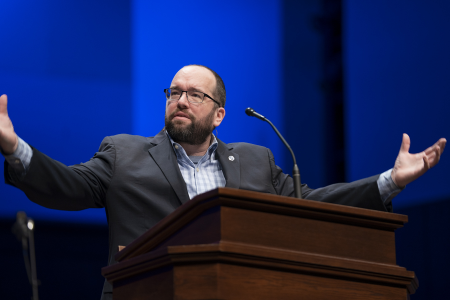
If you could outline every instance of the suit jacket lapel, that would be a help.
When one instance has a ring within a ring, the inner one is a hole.
[[[231,150],[234,148],[229,146],[218,139],[217,138],[218,143],[218,147],[216,151],[217,157],[222,167],[223,172],[226,180],[226,187],[235,188],[240,188],[240,164],[239,155]]]
[[[183,178],[179,169],[178,163],[174,151],[165,131],[163,130],[151,140],[152,147],[148,150],[150,154],[163,173],[177,195],[182,204],[190,200],[186,184]]]

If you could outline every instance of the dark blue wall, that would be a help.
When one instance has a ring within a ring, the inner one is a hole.
[[[9,104],[8,109],[16,131],[20,137],[49,156],[66,164],[74,164],[89,160],[98,148],[104,136],[121,133],[130,133],[132,128],[131,73],[131,10],[129,1],[63,1],[49,0],[37,1],[0,1],[0,10],[3,14],[0,35],[1,44],[0,51],[0,93],[8,95]],[[28,201],[23,193],[3,183],[0,187],[0,199],[1,203],[0,216],[12,218],[18,210],[26,210],[31,217],[39,219],[51,219],[65,221],[106,223],[104,210],[89,210],[81,212],[64,212],[45,209]],[[3,164],[0,165],[0,180],[3,181]]]
[[[173,1],[169,3],[139,0],[131,1],[29,1],[20,0],[12,2],[1,1],[2,23],[0,33],[0,93],[9,95],[9,112],[17,132],[23,139],[50,156],[68,165],[88,160],[95,152],[104,136],[121,133],[155,135],[163,126],[164,102],[162,89],[168,86],[175,72],[184,65],[193,63],[209,65],[224,78],[228,93],[226,121],[218,128],[219,137],[226,142],[244,141],[271,147],[277,162],[286,172],[291,173],[291,159],[268,124],[244,115],[244,108],[251,106],[274,122],[295,150],[304,182],[315,188],[333,182],[337,177],[352,180],[382,172],[392,167],[400,145],[402,132],[410,133],[413,152],[421,151],[442,136],[450,137],[446,114],[448,110],[449,78],[449,4],[442,2],[425,4],[420,1],[380,1],[368,3],[354,0],[342,0],[342,20],[340,1],[314,0],[229,1],[220,3],[208,1]],[[43,298],[62,298],[67,288],[81,284],[87,288],[72,292],[73,298],[96,299],[99,293],[78,279],[92,274],[93,285],[101,285],[100,267],[106,264],[107,251],[104,209],[64,212],[49,210],[32,203],[19,191],[3,184],[0,188],[0,237],[10,245],[0,252],[6,260],[2,264],[17,281],[7,288],[11,295],[22,286],[27,292],[19,246],[9,232],[16,212],[23,209],[36,220],[36,241],[38,249],[38,274],[43,283]],[[410,223],[397,234],[398,264],[417,272],[422,287],[413,299],[441,298],[439,280],[444,277],[441,266],[448,265],[445,216],[449,211],[450,188],[446,183],[449,161],[445,153],[439,166],[406,189],[394,202],[396,212],[410,214]],[[167,44],[167,37],[180,41],[175,45]],[[86,253],[79,245],[87,245],[92,252]],[[70,271],[58,273],[59,265]],[[70,252],[70,245],[77,245],[76,252]]]
[[[422,1],[370,1],[346,0],[344,4],[344,39],[345,87],[347,167],[348,180],[353,180],[375,174],[393,166],[400,146],[403,132],[408,133],[411,138],[411,153],[422,152],[442,137],[450,137],[448,114],[450,110],[450,56],[450,23],[447,18],[450,13],[450,1],[434,1],[429,3]],[[396,208],[450,198],[450,185],[448,185],[450,161],[446,152],[439,165],[424,176],[406,188],[395,200]]]
[[[315,19],[321,15],[322,11],[321,1],[284,1],[283,12],[284,16],[283,21],[283,87],[285,96],[284,101],[284,126],[287,140],[290,144],[296,156],[300,170],[303,182],[314,188],[326,185],[325,173],[327,168],[326,163],[323,159],[326,151],[325,124],[324,109],[326,105],[325,96],[320,87],[323,76],[322,64],[324,52],[322,35],[314,25]],[[290,159],[283,169],[287,172],[292,173],[292,159]],[[288,158],[290,153],[285,149],[284,154]]]
[[[4,93],[9,94],[9,111],[17,131],[22,138],[45,153],[67,164],[89,160],[104,136],[125,132],[152,136],[163,127],[164,100],[161,90],[169,84],[174,73],[182,66],[191,63],[205,64],[217,70],[225,80],[228,90],[227,117],[218,130],[220,138],[227,142],[245,141],[271,147],[278,163],[287,172],[291,172],[291,159],[268,125],[242,113],[247,106],[252,106],[272,120],[291,143],[298,158],[303,180],[314,188],[333,182],[330,172],[337,170],[328,159],[331,153],[346,151],[347,181],[379,173],[393,166],[403,131],[411,134],[413,152],[420,151],[449,132],[445,117],[449,59],[445,56],[450,47],[448,40],[439,38],[444,35],[449,26],[443,20],[447,6],[397,3],[394,10],[387,9],[388,2],[364,5],[359,2],[344,1],[345,125],[345,149],[338,149],[330,140],[335,134],[329,111],[334,109],[326,91],[328,76],[325,65],[329,45],[320,22],[327,15],[325,1],[272,1],[216,4],[199,1],[198,6],[180,4],[169,10],[179,16],[202,7],[202,16],[215,16],[215,21],[205,26],[179,18],[168,23],[165,14],[159,13],[169,8],[166,4],[145,1],[87,2],[59,2],[47,0],[38,4],[21,0],[14,4],[2,2],[5,20],[0,36],[6,46],[0,49],[0,77]],[[41,208],[29,202],[22,193],[2,184],[0,188],[1,198],[14,200],[5,202],[0,216],[12,217],[18,209],[36,212],[34,217],[93,222],[104,222],[103,212],[94,210],[78,213],[57,212]],[[437,168],[406,189],[396,200],[397,207],[432,199],[445,199],[450,193],[445,181],[445,171],[449,163],[445,158]],[[180,45],[167,46],[163,41],[175,34]],[[203,40],[201,46],[191,46],[191,38]]]

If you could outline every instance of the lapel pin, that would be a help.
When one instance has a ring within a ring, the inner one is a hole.
[[[234,159],[234,156],[230,156],[227,158],[231,161],[234,161],[235,157]]]

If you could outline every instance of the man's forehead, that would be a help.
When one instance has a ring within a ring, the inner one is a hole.
[[[211,71],[203,67],[199,66],[186,66],[179,70],[172,80],[171,87],[176,86],[182,85],[186,84],[191,85],[196,88],[203,87],[213,89],[215,86],[215,78]]]

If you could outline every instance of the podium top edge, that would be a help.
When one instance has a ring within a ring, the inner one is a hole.
[[[385,212],[362,208],[332,203],[323,202],[314,200],[302,199],[265,193],[251,191],[231,188],[220,187],[197,196],[187,203],[191,202],[194,205],[212,198],[223,197],[233,199],[238,199],[278,206],[290,207],[294,208],[325,212],[335,214],[364,218],[375,219],[383,222],[400,224],[402,225],[408,222],[408,216],[389,212]]]

